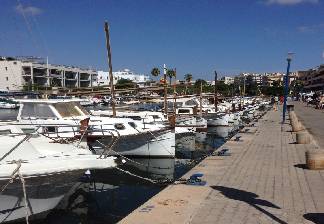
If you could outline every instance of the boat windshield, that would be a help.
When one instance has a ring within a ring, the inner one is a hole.
[[[187,101],[186,100],[185,105],[191,106],[193,106],[197,105],[196,101],[193,99]]]
[[[40,103],[24,103],[23,106],[21,113],[21,117],[24,118],[57,118],[51,109],[48,104]]]
[[[83,116],[88,115],[88,112],[83,108],[82,107],[78,102],[61,102],[63,103],[59,103],[53,104],[54,107],[62,117],[68,117]]]

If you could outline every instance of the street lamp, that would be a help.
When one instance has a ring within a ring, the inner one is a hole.
[[[285,78],[284,93],[284,97],[283,112],[282,123],[286,122],[285,121],[285,117],[287,106],[287,99],[289,83],[289,75],[290,65],[292,58],[292,57],[294,53],[290,52],[288,52],[287,61],[287,70]]]

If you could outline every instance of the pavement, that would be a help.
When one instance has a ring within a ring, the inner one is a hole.
[[[226,224],[244,223],[249,224],[258,223],[278,223],[282,224],[291,223],[297,224],[302,223],[324,223],[324,171],[305,170],[305,151],[315,146],[313,144],[301,145],[295,144],[295,133],[291,132],[291,127],[287,124],[281,125],[281,111],[270,111],[252,127],[246,127],[244,132],[236,134],[241,136],[240,141],[229,140],[220,148],[228,148],[231,153],[231,156],[210,156],[205,159],[184,176],[186,178],[195,173],[204,173],[203,180],[208,183],[204,186],[190,186],[181,184],[169,186],[123,219],[119,223],[137,223],[141,224],[152,223],[158,224],[175,223],[209,224],[213,223]],[[309,127],[313,132],[324,129],[310,122]],[[299,110],[297,105],[296,110],[298,116]],[[305,121],[309,118],[304,117]]]
[[[291,103],[295,106],[295,112],[298,118],[313,137],[314,138],[321,149],[324,149],[324,110],[315,109],[313,106],[308,106],[304,103],[297,101],[295,101]]]

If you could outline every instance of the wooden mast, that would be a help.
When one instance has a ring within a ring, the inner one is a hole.
[[[107,20],[104,25],[104,28],[106,36],[106,44],[108,60],[109,68],[109,75],[110,83],[111,101],[112,109],[113,113],[113,117],[116,117],[115,98],[115,93],[113,81],[112,67],[111,52],[110,41],[109,28]]]
[[[202,118],[202,80],[200,83],[200,115]]]
[[[215,111],[217,111],[218,102],[217,93],[217,86],[216,88],[217,80],[217,73],[218,72],[214,71],[215,75],[215,79],[214,82],[215,80],[214,91],[214,103]]]
[[[176,89],[176,75],[177,77],[176,72],[176,67],[174,70],[174,87],[173,85],[174,89],[173,87],[174,98],[173,107],[173,111],[175,119],[176,119],[176,99],[177,95],[175,94],[177,94]]]
[[[164,111],[165,115],[168,115],[168,111],[167,96],[167,81],[166,83],[167,77],[167,71],[165,63],[163,66],[164,83]]]

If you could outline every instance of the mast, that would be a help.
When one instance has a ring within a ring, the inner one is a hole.
[[[200,115],[202,118],[202,82],[201,80],[200,87]]]
[[[106,46],[108,59],[109,71],[110,86],[111,98],[111,102],[113,113],[113,117],[116,117],[115,99],[115,93],[113,81],[112,67],[111,54],[110,40],[109,29],[108,22],[106,21],[104,25],[105,35],[106,33]]]
[[[173,108],[174,116],[176,113],[176,67],[174,70],[174,87],[173,85],[174,99]]]
[[[246,78],[244,75],[243,89],[243,106],[244,108],[244,104],[245,90],[245,84]]]
[[[167,77],[166,73],[167,73],[166,65],[164,63],[163,67],[164,83],[164,112],[166,116],[168,113],[167,97],[167,82],[166,84]]]
[[[46,58],[46,76],[47,74],[46,81],[46,94],[45,95],[47,100],[48,98],[48,94],[47,89],[48,91],[48,86],[50,85],[49,70],[49,66],[48,55]]]
[[[217,95],[217,89],[216,85],[217,81],[217,73],[218,72],[214,71],[215,75],[215,79],[214,92],[214,103],[215,111],[217,111],[218,102]]]

